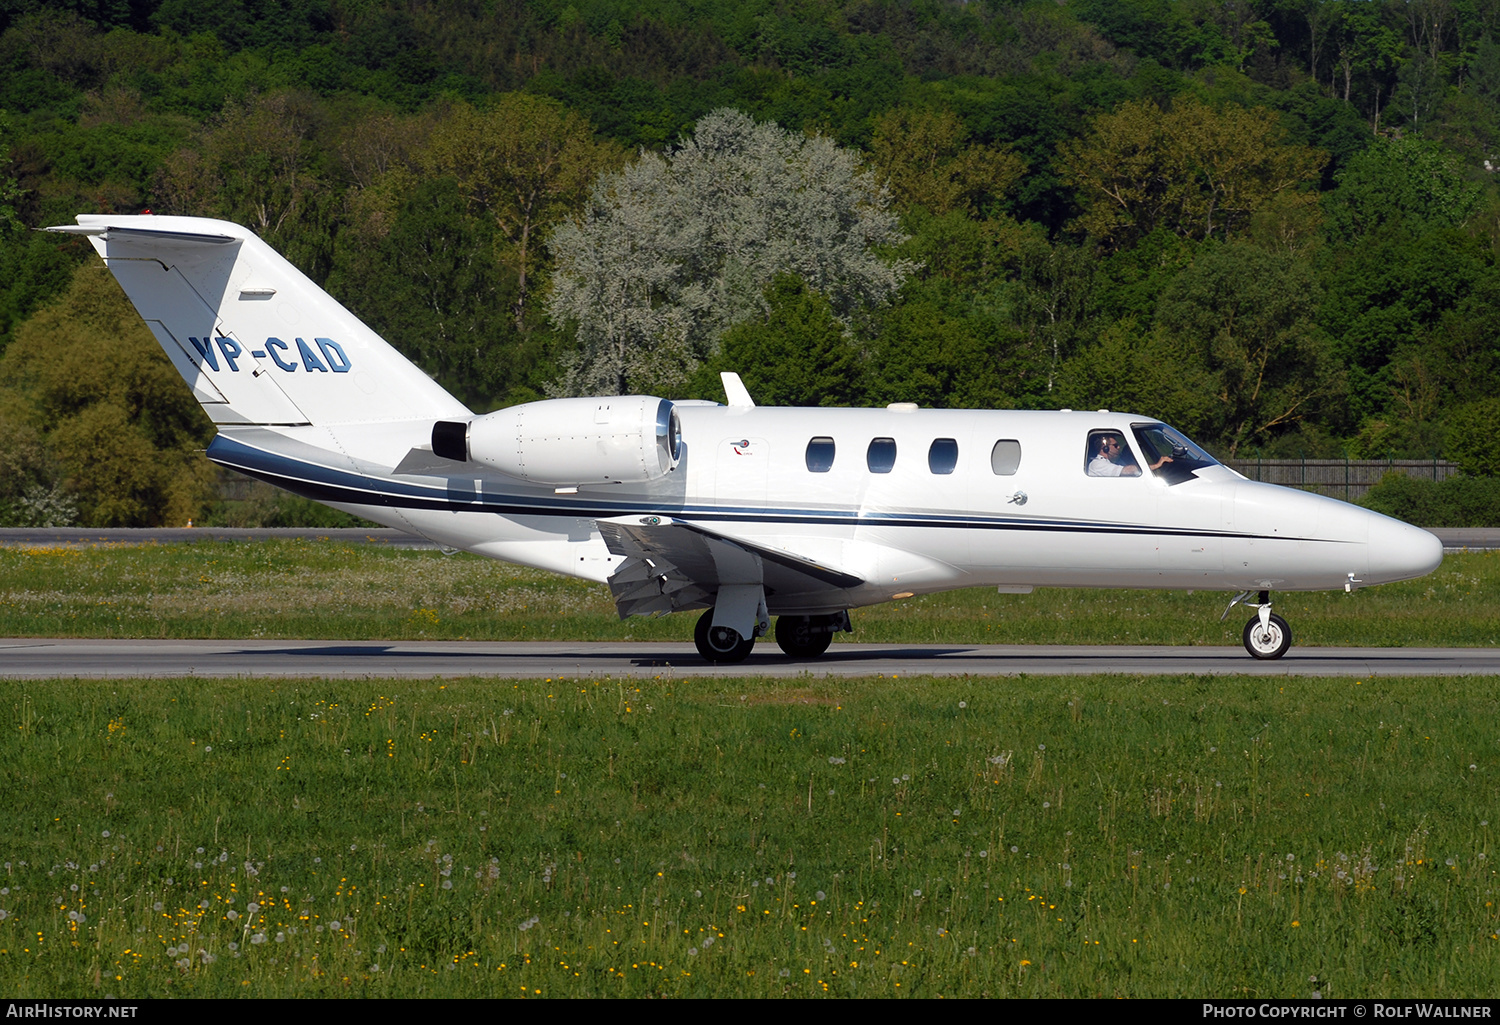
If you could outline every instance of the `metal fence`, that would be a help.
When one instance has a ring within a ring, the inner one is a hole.
[[[1250,479],[1298,488],[1351,502],[1359,501],[1386,473],[1394,471],[1425,480],[1443,481],[1459,472],[1455,464],[1441,459],[1414,460],[1408,459],[1364,460],[1293,458],[1262,459],[1231,459],[1224,462]]]

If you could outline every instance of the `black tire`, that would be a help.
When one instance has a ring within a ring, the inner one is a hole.
[[[1250,655],[1259,660],[1273,660],[1282,657],[1292,644],[1292,636],[1290,628],[1286,621],[1277,615],[1271,614],[1266,630],[1261,629],[1259,616],[1253,617],[1245,626],[1242,637],[1245,648]]]
[[[732,628],[723,626],[715,627],[712,623],[714,612],[711,608],[701,616],[696,623],[694,639],[698,651],[705,660],[714,663],[736,663],[746,660],[754,645],[754,638],[745,638]]]
[[[817,617],[784,615],[777,618],[775,633],[776,642],[785,654],[796,659],[806,659],[815,658],[823,654],[831,644],[833,633],[826,621],[832,617]]]

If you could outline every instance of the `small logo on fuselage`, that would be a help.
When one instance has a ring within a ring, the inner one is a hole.
[[[294,373],[300,368],[307,373],[321,372],[346,373],[351,369],[352,363],[339,343],[329,338],[315,337],[311,345],[302,338],[294,338],[294,345],[275,337],[268,337],[264,346],[250,351],[249,356],[258,359],[269,359],[281,372]],[[238,373],[240,369],[238,361],[246,357],[245,349],[235,339],[221,336],[202,339],[190,336],[189,341],[207,366],[215,372],[220,371],[221,363],[230,372]]]

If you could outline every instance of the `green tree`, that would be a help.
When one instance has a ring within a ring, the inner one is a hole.
[[[1446,454],[1468,474],[1490,476],[1500,475],[1500,465],[1495,457],[1496,439],[1500,437],[1500,398],[1492,397],[1462,405],[1448,416]]]
[[[887,113],[876,121],[872,146],[874,166],[887,182],[895,205],[902,209],[920,206],[936,216],[958,209],[975,215],[1003,197],[1021,179],[1026,167],[1020,158],[1002,149],[970,143],[963,123],[951,111],[901,107]]]
[[[163,169],[157,181],[158,213],[216,216],[249,226],[264,238],[278,235],[302,213],[311,195],[326,186],[314,169],[315,153],[311,139],[319,113],[316,103],[307,97],[283,92],[230,104],[203,134],[198,148],[180,152]]]
[[[1337,176],[1337,189],[1323,198],[1329,233],[1337,242],[1350,243],[1387,227],[1413,233],[1460,225],[1477,209],[1481,189],[1469,181],[1453,157],[1434,142],[1414,135],[1393,139],[1380,139],[1350,160],[1344,171]]]
[[[519,93],[507,93],[482,110],[461,103],[434,127],[424,159],[430,170],[453,177],[468,202],[494,219],[501,263],[510,268],[518,281],[512,310],[517,330],[523,330],[542,238],[558,221],[581,206],[596,175],[623,162],[624,152],[612,143],[595,143],[589,122],[555,101]]]
[[[1092,345],[1082,348],[1060,369],[1053,400],[1062,406],[1087,409],[1109,409],[1159,418],[1205,443],[1214,438],[1219,427],[1214,392],[1216,382],[1199,342],[1170,332],[1143,330],[1130,318],[1106,325]]]
[[[1320,413],[1322,405],[1340,394],[1341,383],[1315,318],[1320,293],[1306,265],[1245,242],[1205,248],[1192,267],[1180,274],[1163,295],[1156,315],[1156,328],[1181,343],[1193,345],[1211,376],[1215,406],[1212,431],[1231,457],[1250,440],[1265,441]]]
[[[846,335],[845,326],[838,321],[828,300],[791,275],[781,274],[766,289],[767,313],[736,325],[724,332],[718,353],[704,363],[696,375],[690,392],[711,397],[720,391],[720,371],[738,372],[757,404],[775,406],[836,406],[859,405],[864,401],[863,368],[858,347]]]
[[[940,285],[909,285],[904,301],[879,317],[878,331],[869,342],[868,391],[870,403],[913,402],[925,407],[952,408],[1002,408],[1018,406],[1037,377],[1034,354],[1024,333],[998,318],[956,300]]]
[[[1017,272],[1011,291],[1015,320],[1030,336],[1045,368],[1045,392],[1051,392],[1063,363],[1071,356],[1096,308],[1094,255],[1085,248],[1059,241],[1055,243],[1032,233],[1025,240],[1020,249]]]
[[[1256,211],[1282,193],[1297,192],[1316,180],[1327,155],[1321,151],[1289,143],[1274,111],[1228,105],[1218,110],[1191,98],[1178,97],[1167,110],[1152,102],[1128,102],[1112,113],[1096,118],[1085,136],[1059,145],[1059,173],[1076,189],[1082,212],[1075,225],[1109,249],[1127,246],[1160,226],[1192,239],[1224,238],[1245,228]]]
[[[1425,340],[1430,353],[1458,352],[1459,331],[1493,334],[1493,311],[1469,299],[1482,287],[1484,297],[1493,298],[1491,259],[1482,240],[1455,229],[1430,230],[1416,235],[1393,227],[1369,236],[1337,253],[1338,259],[1326,281],[1326,297],[1317,316],[1348,376],[1348,409],[1355,425],[1371,417],[1386,418],[1392,397],[1391,362],[1404,347]],[[1436,335],[1447,314],[1463,308],[1465,317],[1480,320],[1473,330],[1449,321],[1456,334],[1450,338]],[[1444,370],[1450,377],[1474,375],[1475,384],[1486,380],[1478,376],[1491,366],[1488,361]],[[1487,347],[1468,345],[1470,354],[1483,355]]]
[[[546,331],[517,332],[513,318],[494,312],[515,306],[515,277],[497,263],[494,219],[472,212],[453,179],[445,176],[417,181],[395,171],[357,195],[358,214],[338,239],[335,264],[328,278],[328,290],[392,344],[473,409],[488,409],[503,401],[525,401],[540,395],[548,356]],[[408,178],[385,195],[389,177]]]
[[[0,388],[9,417],[35,432],[58,468],[66,494],[76,501],[84,524],[91,526],[133,526],[180,525],[198,514],[211,494],[214,470],[200,452],[213,433],[208,420],[144,323],[100,261],[91,261],[79,267],[66,294],[22,324],[0,361]]]

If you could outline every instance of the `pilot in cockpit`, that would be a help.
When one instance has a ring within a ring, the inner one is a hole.
[[[1142,471],[1128,447],[1124,443],[1120,434],[1111,432],[1096,432],[1090,436],[1090,458],[1087,464],[1087,472],[1089,476],[1105,477],[1126,476],[1139,476]],[[1151,465],[1153,471],[1158,470],[1162,465],[1174,461],[1170,455],[1164,455]]]
[[[1099,477],[1136,476],[1142,472],[1128,449],[1124,447],[1120,435],[1112,433],[1100,432],[1092,436],[1092,456],[1087,465],[1087,475]]]

